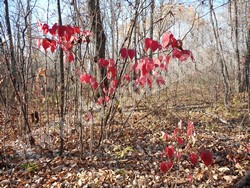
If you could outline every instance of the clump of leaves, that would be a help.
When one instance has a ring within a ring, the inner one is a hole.
[[[29,162],[25,162],[27,163],[24,163],[21,165],[23,169],[24,168],[27,172],[33,172],[38,169],[38,165],[35,163]]]
[[[184,155],[189,156],[190,163],[193,167],[194,166],[198,163],[199,156],[201,160],[208,168],[212,163],[212,153],[208,150],[204,148],[203,148],[198,151],[197,150],[195,146],[196,140],[195,136],[196,136],[194,124],[193,122],[189,121],[187,126],[186,133],[184,133],[182,126],[182,119],[178,124],[177,128],[174,129],[173,134],[172,136],[167,134],[163,132],[162,136],[164,140],[166,140],[169,144],[162,153],[162,163],[161,161],[160,168],[161,172],[165,173],[171,169],[173,167],[174,163],[178,163],[182,156]],[[167,158],[166,162],[163,158]]]

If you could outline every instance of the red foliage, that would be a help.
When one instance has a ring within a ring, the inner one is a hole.
[[[168,170],[172,168],[173,164],[171,161],[166,162],[164,161],[160,164],[160,168],[161,172],[166,173]]]
[[[165,148],[166,156],[168,156],[170,159],[173,158],[174,154],[174,150],[173,146],[169,146]]]
[[[198,161],[197,156],[195,153],[191,153],[189,156],[190,160],[191,163],[195,165]]]
[[[144,44],[145,45],[144,50],[147,51],[149,49],[151,49],[152,52],[156,51],[157,49],[161,50],[162,47],[161,46],[158,42],[149,38],[146,38]]]
[[[195,133],[194,126],[193,122],[189,121],[188,120],[187,132],[187,136],[190,137],[194,136]]]
[[[209,166],[212,162],[212,153],[211,152],[204,149],[202,149],[200,153],[200,157],[206,166]]]

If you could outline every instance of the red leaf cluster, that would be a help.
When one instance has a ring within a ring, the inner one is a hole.
[[[123,59],[125,59],[129,57],[131,60],[135,57],[135,51],[136,50],[123,48],[120,50],[120,54]]]
[[[42,39],[42,45],[45,51],[50,47],[52,54],[55,50],[58,43],[59,45],[67,55],[67,58],[69,62],[73,61],[74,59],[73,52],[72,54],[72,49],[74,45],[82,42],[82,41],[81,37],[79,37],[75,36],[80,34],[80,28],[78,27],[73,27],[69,25],[63,25],[61,26],[56,23],[50,28],[49,25],[41,22],[38,22],[38,26],[45,35],[49,33],[54,37],[54,40],[46,38]],[[82,37],[86,37],[85,38],[84,42],[88,42],[91,35],[90,31],[86,31],[82,33]],[[40,47],[40,39],[38,39],[38,47]]]
[[[93,89],[96,90],[98,87],[98,82],[97,84],[96,79],[89,74],[82,74],[80,77],[80,81],[85,84],[90,84]]]
[[[167,32],[163,34],[162,41],[162,46],[165,48],[169,48],[170,46],[173,50],[172,51],[172,56],[173,58],[177,58],[180,62],[182,62],[186,60],[190,57],[193,61],[194,59],[192,52],[188,50],[183,50],[182,45],[182,41],[180,40],[176,40],[172,33]]]
[[[157,50],[157,49],[160,50],[162,49],[162,46],[156,41],[149,38],[146,38],[144,44],[145,45],[144,50],[147,51],[149,49],[153,52]]]
[[[177,144],[172,145],[165,148],[165,154],[169,159],[178,161],[182,156],[184,151],[185,152],[189,153],[189,159],[191,164],[195,165],[198,161],[198,157],[194,150],[193,152],[192,150],[192,146],[191,148],[189,142],[185,142],[182,135],[182,125],[183,123],[181,119],[178,124],[178,127],[174,129],[173,134],[173,141],[165,132],[161,132],[163,133],[163,139],[167,141],[171,141],[171,142],[175,141]],[[203,148],[199,153],[199,155],[201,159],[206,166],[208,166],[212,164],[212,153],[209,151]],[[191,139],[195,136],[194,123],[190,121],[188,121],[186,136],[187,139]],[[168,170],[166,162],[162,162],[160,166],[160,168],[162,172],[166,172]],[[180,149],[175,150],[174,146],[176,146]]]
[[[167,157],[171,159],[172,157],[173,159],[174,154],[174,150],[173,146],[169,146],[165,148],[166,156],[169,156]]]
[[[160,164],[160,168],[161,172],[165,173],[172,168],[173,164],[171,161],[166,162],[164,161]]]

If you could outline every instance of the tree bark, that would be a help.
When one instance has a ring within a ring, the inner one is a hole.
[[[61,47],[59,52],[60,70],[60,152],[60,156],[62,155],[64,146],[63,132],[64,120],[64,89],[65,91],[64,70],[63,53],[63,51]],[[60,26],[62,26],[61,10],[60,5],[60,0],[57,0],[58,18],[59,27]]]
[[[91,19],[91,29],[94,35],[95,41],[95,57],[94,57],[96,64],[100,58],[105,58],[106,37],[105,34],[101,17],[100,7],[100,3],[99,0],[88,0],[88,4],[89,14]],[[104,91],[102,89],[103,87],[108,88],[108,81],[106,75],[106,69],[107,68],[104,67],[100,68],[100,80],[102,83],[98,94],[97,92],[97,96],[100,95],[105,95]],[[104,128],[103,128],[105,120],[102,117],[101,124],[101,133],[98,146],[99,145],[100,145],[103,139],[104,132]],[[93,142],[92,137],[93,139],[93,125],[91,122],[90,131],[90,139],[91,137],[90,144],[90,153],[92,153],[92,148]],[[105,112],[105,109],[102,110]],[[99,70],[98,68],[97,71]]]
[[[89,0],[88,3],[89,10],[89,14],[92,20],[91,21],[91,27],[94,35],[95,41],[95,58],[97,62],[100,58],[105,58],[106,36],[104,30],[102,21],[101,17],[100,6],[99,0]],[[100,70],[101,76],[101,80],[103,80],[104,78],[104,85],[107,86],[107,79],[105,79],[106,76],[106,70],[105,68],[101,68]]]
[[[241,79],[240,64],[240,60],[239,47],[238,42],[239,38],[238,33],[238,11],[237,0],[234,0],[234,16],[235,20],[234,25],[235,26],[234,29],[234,39],[235,45],[234,43],[235,53],[236,60],[235,65],[235,89],[237,93],[239,93],[241,89]]]
[[[249,86],[250,80],[250,27],[249,25],[248,32],[247,48],[247,52],[245,66],[245,74],[246,86],[248,93],[248,111],[250,114],[250,90]]]

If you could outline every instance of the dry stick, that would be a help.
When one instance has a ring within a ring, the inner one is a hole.
[[[48,86],[48,79],[47,75],[48,67],[47,54],[46,52],[45,59],[45,73],[44,77],[45,81],[45,92],[46,108],[46,115],[47,119],[46,117],[47,121],[46,119],[47,128],[47,132],[48,140],[47,138],[48,144],[50,143],[49,134],[49,129],[50,125],[48,124],[50,124],[49,115],[49,105],[48,100],[49,102],[48,95],[48,90],[47,92]]]
[[[79,113],[78,113],[80,116],[80,139],[79,137],[80,143],[80,161],[83,154],[83,113],[82,115],[83,111],[83,98],[82,100],[83,94],[83,86],[84,85],[80,84],[80,102],[79,100],[80,104]],[[87,43],[86,49],[84,53],[82,61],[80,58],[82,57],[77,58],[79,62],[83,61],[81,65],[80,63],[81,68],[80,66],[82,73],[84,69],[85,72],[87,72],[84,66],[83,67],[84,63],[84,59],[86,56],[89,49],[89,44]],[[87,139],[87,134],[86,132],[85,138]],[[77,85],[77,82],[76,83]]]
[[[66,77],[66,86],[65,101],[65,108],[64,110],[65,114],[69,115],[68,102],[67,102],[69,98],[69,93],[70,89],[68,88],[70,87],[69,80],[70,82],[69,76],[71,67],[71,63],[68,64],[68,69]],[[71,118],[67,117],[69,118],[66,118],[67,123],[65,124],[67,125],[66,128],[66,132],[69,133],[69,128],[68,128],[70,124],[70,120],[69,119]]]

